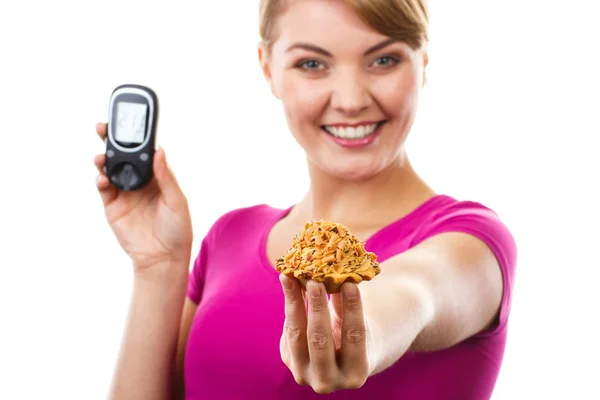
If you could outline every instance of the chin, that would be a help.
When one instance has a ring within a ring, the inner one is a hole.
[[[359,163],[349,163],[351,162],[340,165],[329,165],[321,169],[327,174],[333,176],[341,180],[359,182],[368,180],[376,175],[380,172],[380,168],[376,168],[372,165],[362,165]]]

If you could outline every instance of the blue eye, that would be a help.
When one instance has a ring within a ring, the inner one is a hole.
[[[323,68],[322,64],[318,61],[314,60],[306,60],[298,64],[299,67],[306,70],[317,70]]]
[[[378,58],[375,62],[376,65],[385,67],[397,64],[399,60],[393,57],[389,56],[385,56]]]

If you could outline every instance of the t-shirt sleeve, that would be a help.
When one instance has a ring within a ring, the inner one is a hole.
[[[510,311],[517,259],[517,247],[513,236],[508,228],[494,211],[478,203],[462,201],[442,211],[429,223],[420,230],[415,237],[415,244],[437,234],[448,232],[463,232],[474,236],[486,243],[497,259],[501,271],[503,284],[503,291],[499,313],[496,323],[485,331],[481,332],[478,336],[490,335],[505,328]]]
[[[205,273],[207,264],[209,249],[208,245],[210,232],[203,238],[199,252],[196,257],[192,268],[189,275],[187,290],[187,297],[197,305],[200,301],[202,294]]]
[[[214,222],[204,237],[201,243],[200,249],[195,258],[194,263],[188,276],[187,297],[197,305],[201,300],[206,273],[208,267],[211,259],[211,254],[214,250],[216,246],[216,242],[223,231],[234,215],[241,211],[236,209],[222,215]]]

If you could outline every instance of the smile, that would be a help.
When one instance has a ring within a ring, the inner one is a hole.
[[[378,121],[380,122],[361,124],[353,126],[340,124],[332,125],[323,125],[321,128],[334,137],[351,140],[356,140],[363,139],[369,136],[378,131],[378,128],[386,121]]]

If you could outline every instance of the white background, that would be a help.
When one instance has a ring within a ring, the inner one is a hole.
[[[161,102],[159,138],[192,206],[196,252],[201,239],[217,216],[233,208],[259,203],[285,207],[298,200],[308,186],[302,152],[288,132],[283,113],[264,82],[257,63],[257,0],[189,2],[109,1],[4,1],[0,7],[0,237],[0,399],[104,399],[108,388],[125,321],[132,282],[131,265],[111,233],[95,189],[94,155],[104,150],[94,131],[95,122],[107,119],[109,95],[121,83],[139,83],[155,88]],[[598,150],[600,93],[598,51],[599,32],[595,1],[506,0],[498,3],[477,0],[431,1],[432,14],[429,81],[408,147],[414,165],[436,190],[459,198],[479,201],[498,211],[519,243],[519,261],[507,348],[494,399],[599,398],[599,275]]]

